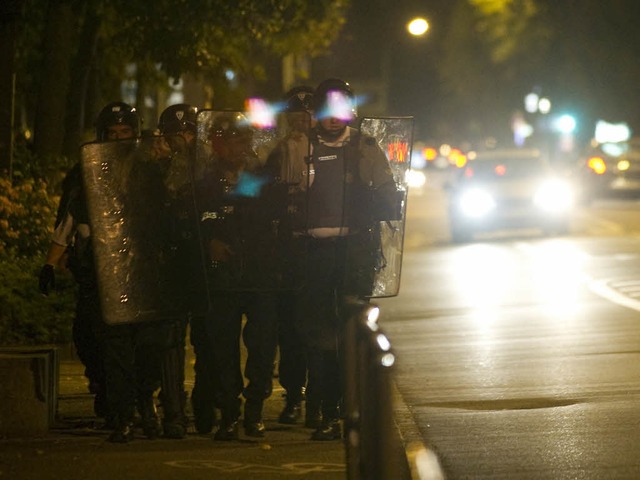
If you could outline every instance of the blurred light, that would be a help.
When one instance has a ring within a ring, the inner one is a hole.
[[[264,99],[258,98],[248,98],[245,102],[245,108],[248,120],[251,125],[261,129],[274,127],[276,124],[276,110],[269,105]]]
[[[230,69],[228,69],[224,71],[225,77],[228,81],[234,81],[236,77],[236,75],[234,71]]]
[[[427,161],[431,161],[435,159],[438,155],[437,150],[434,148],[430,147],[426,147],[425,149],[424,147],[423,154],[424,156]]]
[[[529,113],[534,113],[538,110],[539,97],[537,94],[533,93],[528,93],[530,94],[526,95],[524,100],[525,110]]]
[[[448,157],[451,151],[451,146],[447,144],[442,144],[439,149],[440,155],[446,157]]]
[[[459,201],[459,205],[462,213],[467,216],[476,218],[484,216],[494,209],[496,205],[495,201],[491,195],[486,191],[478,188],[474,188],[463,193]]]
[[[355,106],[353,100],[347,95],[344,92],[336,90],[332,90],[327,93],[327,100],[325,108],[321,111],[316,113],[319,119],[332,118],[336,118],[349,123],[355,117]]]
[[[411,20],[407,25],[407,30],[411,35],[416,36],[420,36],[426,33],[429,28],[429,23],[423,18],[419,17]]]
[[[606,168],[606,163],[604,161],[601,157],[591,157],[588,161],[588,167],[595,173],[599,175],[603,174],[606,172],[607,166]]]
[[[391,345],[388,339],[384,334],[381,333],[376,336],[376,340],[380,348],[384,351],[389,351],[391,347]]]
[[[506,166],[502,164],[498,164],[494,169],[496,175],[500,176],[504,176],[506,172]]]
[[[576,121],[574,117],[568,114],[564,114],[556,120],[555,125],[556,129],[562,133],[571,133],[575,130],[576,126]]]
[[[570,209],[573,204],[573,191],[566,182],[556,179],[545,181],[537,190],[534,197],[534,203],[539,207],[548,212],[565,212]]]
[[[466,165],[467,159],[465,155],[457,148],[452,148],[448,156],[449,161],[457,167],[462,169]]]
[[[613,157],[618,157],[622,155],[626,151],[624,146],[618,143],[606,143],[601,146],[602,151],[606,154]]]
[[[540,113],[545,114],[549,113],[551,109],[551,103],[549,99],[543,97],[539,100],[538,105],[538,109]]]
[[[628,140],[631,136],[631,132],[629,126],[625,123],[614,124],[599,120],[596,124],[595,133],[595,139],[598,143],[617,142],[623,142]]]
[[[619,171],[625,171],[629,169],[630,167],[630,162],[627,160],[621,160],[617,163],[617,167]]]
[[[380,311],[378,307],[371,307],[367,312],[367,318],[366,322],[368,326],[372,331],[376,331],[378,330],[378,326],[377,322],[379,317]]]
[[[426,175],[422,172],[418,170],[410,169],[405,172],[405,180],[409,188],[419,188],[425,185],[426,181]]]
[[[391,353],[388,352],[383,355],[380,360],[381,365],[385,367],[392,367],[395,362],[395,356]]]

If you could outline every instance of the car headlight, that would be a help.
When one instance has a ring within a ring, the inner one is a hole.
[[[460,210],[465,216],[474,217],[481,217],[486,215],[494,209],[496,205],[496,203],[493,197],[488,191],[479,188],[475,188],[464,192],[459,198],[459,203],[458,203]]]
[[[572,207],[574,198],[573,192],[570,186],[567,182],[557,179],[548,180],[541,184],[535,193],[534,200],[535,205],[544,210],[550,212],[565,212]]]
[[[424,186],[426,182],[426,176],[422,171],[410,169],[405,172],[405,180],[409,188],[418,188]]]

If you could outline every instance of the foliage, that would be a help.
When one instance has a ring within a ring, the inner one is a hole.
[[[640,35],[636,20],[640,14],[640,3],[634,0],[562,2],[555,0],[466,0],[456,3],[437,70],[453,100],[449,106],[453,122],[475,123],[490,131],[497,125],[509,126],[511,114],[521,108],[524,96],[532,90],[551,99],[555,111],[569,110],[580,118],[583,130],[580,134],[588,137],[593,131],[585,131],[598,117],[614,121],[626,121],[640,129],[640,112],[629,99],[635,98],[640,71],[640,65],[636,60],[640,51]]]
[[[41,258],[10,260],[3,256],[0,260],[0,345],[62,344],[71,342],[71,328],[73,320],[74,285],[70,275],[57,275],[57,290],[47,297],[41,295],[38,289],[37,276],[42,263]]]
[[[6,178],[0,178],[0,345],[22,344],[67,343],[71,341],[71,329],[74,307],[74,282],[68,273],[57,273],[57,290],[47,297],[41,295],[38,288],[38,274],[51,241],[51,233],[58,197],[50,192],[53,188],[43,179],[48,173],[47,167],[26,149],[20,149],[13,182]]]
[[[237,72],[238,90],[253,92],[258,83],[267,83],[267,67],[289,53],[313,56],[324,53],[340,32],[350,0],[240,0],[233,2],[222,0],[156,0],[151,4],[141,0],[58,0],[54,2],[39,0],[24,0],[25,5],[17,41],[16,100],[21,115],[20,128],[36,132],[34,143],[39,154],[65,154],[71,157],[74,148],[69,140],[79,124],[90,125],[98,110],[107,102],[121,98],[120,85],[128,65],[137,64],[138,108],[142,109],[144,96],[165,89],[169,80],[188,74],[203,81],[208,91],[214,91],[216,105],[226,103],[219,95],[236,94],[224,85],[226,68]],[[75,73],[89,68],[90,74],[84,77]],[[61,131],[66,131],[65,144],[61,147]],[[95,43],[95,49],[84,48]]]
[[[30,178],[14,183],[5,178],[0,178],[0,259],[40,257],[41,261],[50,242],[52,225],[55,214],[57,198],[49,194],[47,190],[47,183],[42,180]]]

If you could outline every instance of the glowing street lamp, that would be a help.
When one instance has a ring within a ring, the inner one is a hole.
[[[421,17],[416,17],[409,21],[407,25],[407,30],[411,35],[416,36],[421,36],[425,34],[429,28],[429,24],[428,24],[427,20]]]

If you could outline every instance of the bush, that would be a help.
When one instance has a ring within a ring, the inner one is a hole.
[[[0,178],[0,345],[25,345],[59,343],[69,343],[71,339],[71,329],[75,306],[75,284],[68,274],[58,274],[58,291],[47,297],[40,294],[38,286],[38,273],[44,262],[50,244],[58,197],[50,193],[51,189],[45,180],[30,171],[26,176],[22,168],[16,171],[13,182],[6,178]]]
[[[0,178],[0,259],[7,259],[12,257],[29,258],[37,256],[42,258],[51,241],[52,226],[55,216],[58,198],[48,193],[47,184],[44,180],[27,179],[15,184],[5,178]]]
[[[30,259],[0,260],[0,344],[8,345],[66,344],[72,341],[71,331],[74,314],[75,284],[69,273],[57,274],[57,289],[46,297],[39,292],[38,283],[38,274],[43,262],[42,258],[35,257]]]

